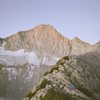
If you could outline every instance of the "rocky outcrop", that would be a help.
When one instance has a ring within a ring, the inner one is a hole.
[[[91,49],[92,46],[90,44],[83,41],[76,37],[74,39],[70,40],[67,38],[63,36],[58,32],[50,25],[46,25],[42,24],[43,25],[40,25],[32,29],[27,31],[23,31],[16,33],[16,34],[6,38],[6,43],[5,47],[7,50],[11,50],[13,51],[21,49],[25,49],[27,51],[34,51],[37,55],[42,56],[48,56],[48,58],[53,55],[53,56],[60,57],[60,58],[66,55],[66,56],[72,54],[72,55],[75,54],[73,55],[81,54],[92,51],[94,49]]]
[[[9,66],[1,64],[0,65],[0,100],[20,100],[25,97],[25,96],[36,84],[42,77],[45,72],[51,67],[46,65],[41,65],[41,67],[40,67],[36,65],[29,64],[13,66]]]
[[[69,46],[67,42],[68,40],[55,30],[52,26],[48,25],[40,25],[38,26],[33,29],[26,31],[19,32],[16,34],[7,38],[6,39],[7,42],[6,43],[5,48],[9,50],[14,50],[25,49],[27,51],[34,51],[37,55],[41,56],[41,55],[45,56],[49,56],[48,57],[53,55],[58,57],[59,55],[60,57],[68,54],[69,50]]]
[[[29,93],[29,99],[37,100],[37,95],[39,98],[40,92],[42,96],[41,99],[46,95],[45,99],[42,100],[50,100],[46,98],[48,98],[48,94],[50,94],[50,99],[52,95],[56,96],[56,100],[63,100],[65,98],[73,98],[69,95],[76,95],[75,98],[80,100],[82,100],[78,98],[83,98],[87,99],[91,97],[84,93],[84,88],[84,87],[82,87],[83,91],[79,90],[77,86],[78,84],[79,86],[82,84],[90,87],[91,85],[89,85],[92,79],[91,76],[92,71],[96,70],[97,71],[94,67],[95,66],[99,66],[100,64],[96,64],[100,62],[95,55],[90,57],[91,52],[95,51],[98,47],[98,49],[95,53],[99,53],[100,49],[99,50],[100,45],[99,41],[98,43],[94,45],[90,45],[90,44],[83,41],[76,37],[75,38],[71,40],[63,36],[58,32],[50,25],[46,25],[42,24],[30,30],[24,31],[19,32],[15,34],[4,39],[0,39],[0,100],[3,98],[3,100],[21,100],[28,93],[30,89],[34,87],[38,81],[42,78],[43,74],[54,64],[61,58],[65,56],[68,56],[73,58],[66,58],[66,57],[61,60],[55,65],[53,69],[46,73],[47,74],[39,84],[44,84],[43,85],[41,90],[41,85],[39,87],[36,91],[32,92],[31,95]],[[95,78],[96,82],[92,84],[94,91],[96,87],[98,79],[98,77],[93,74],[96,79]],[[81,56],[72,56],[75,55],[85,54],[86,53],[90,55],[88,56],[84,56],[87,58],[85,58],[81,55]],[[88,74],[90,79],[88,83],[87,80],[88,75],[86,74]],[[87,87],[85,87],[86,90],[87,88],[88,93],[91,91]],[[89,70],[89,73],[83,68],[87,67],[87,70]],[[90,66],[92,66],[93,64],[93,68],[91,70]],[[95,60],[92,63],[91,59]],[[93,98],[98,96],[93,95]],[[81,64],[77,63],[75,62],[81,62]],[[77,78],[75,79],[79,82],[76,82],[74,78]],[[95,73],[99,73],[99,69],[98,67],[98,72]],[[85,76],[86,75],[86,79],[84,82]],[[96,88],[97,93],[99,93],[97,89]],[[81,57],[82,56],[82,58],[84,58],[82,61]],[[83,73],[84,69],[86,71]],[[34,92],[36,94],[33,96]],[[58,97],[58,93],[59,95],[61,97]],[[86,81],[87,84],[85,84],[85,81]],[[52,87],[54,87],[53,91]],[[62,93],[64,94],[62,97]],[[58,85],[61,84],[61,86]],[[100,58],[99,54],[98,55]]]
[[[84,54],[84,55],[65,57],[57,62],[57,63],[52,69],[45,73],[43,78],[40,81],[33,89],[32,91],[28,93],[28,94],[24,100],[51,100],[52,97],[52,100],[87,100],[99,100],[100,98],[100,52],[96,52],[95,50],[95,52]]]
[[[88,43],[85,42],[81,40],[77,37],[73,38],[71,41],[71,45],[72,49],[71,54],[77,55],[82,54],[89,52],[94,51],[93,48],[93,46]]]

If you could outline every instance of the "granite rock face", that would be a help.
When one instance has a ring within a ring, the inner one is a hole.
[[[90,44],[83,41],[76,37],[75,38],[71,40],[63,36],[58,32],[57,32],[55,28],[54,29],[51,25],[47,25],[41,24],[43,25],[36,26],[36,27],[32,29],[27,31],[23,31],[16,33],[16,34],[6,38],[5,41],[6,41],[5,48],[5,49],[15,51],[21,49],[25,49],[27,51],[34,51],[37,55],[41,56],[43,56],[41,55],[50,57],[53,56],[60,57],[60,58],[66,55],[75,54],[73,55],[81,54],[92,51],[94,49],[90,48],[93,46],[91,45]]]
[[[81,81],[85,78],[85,76],[83,72],[85,70],[86,76],[86,80],[88,76],[89,78],[89,85],[91,81],[92,82],[92,77],[91,74],[93,69],[93,73],[99,65],[100,65],[99,60],[100,54],[99,56],[100,46],[100,42],[96,43],[97,44],[92,45],[81,40],[77,37],[73,39],[69,39],[63,36],[54,28],[50,25],[47,25],[41,24],[32,29],[25,31],[21,31],[15,34],[4,39],[0,38],[0,100],[22,100],[28,93],[39,81],[43,76],[43,74],[51,68],[54,67],[50,72],[46,72],[50,74],[45,76],[45,78],[48,77],[48,80],[51,76],[51,78],[49,86],[52,87],[53,85],[52,81],[56,81],[53,83],[55,88],[58,86],[57,90],[52,90],[54,94],[51,94],[57,96],[58,93],[61,97],[61,99],[59,100],[63,100],[62,98],[62,94],[63,92],[68,93],[67,97],[72,98],[68,95],[70,94],[75,95],[79,95],[79,97],[86,98],[84,99],[91,98],[86,94],[82,92],[85,90],[81,91],[75,86],[78,84],[74,79],[74,74],[76,79],[80,82],[79,85],[87,83],[85,86],[87,86],[88,82]],[[94,84],[97,85],[99,76],[95,76],[94,72],[93,74],[95,79],[95,83],[92,85],[95,90]],[[41,93],[41,88],[31,99],[35,100],[37,98],[38,92]],[[44,82],[48,82],[47,78],[43,83],[44,91],[43,89],[44,93],[43,96],[46,92],[46,88]],[[62,89],[62,86],[65,86],[65,83],[68,88],[66,88],[66,86],[64,91],[58,92],[58,90]],[[65,56],[72,57],[73,58],[63,60],[65,59],[59,60]],[[84,68],[83,70],[83,66],[90,66],[86,68],[88,69],[89,67],[89,74]],[[68,73],[66,68],[64,68],[63,64],[69,68]],[[75,59],[78,57],[80,60],[81,64],[77,63],[79,60]],[[55,63],[60,60],[61,64]],[[89,56],[93,53],[95,55],[91,56]],[[93,98],[97,98],[97,96],[93,96]],[[63,80],[62,81],[58,78],[62,78]],[[96,73],[100,72],[98,67],[98,72],[96,72]],[[96,66],[96,68],[92,67],[92,66]],[[74,89],[76,91],[70,91]],[[65,93],[63,96],[66,97]],[[42,99],[45,100],[50,100],[48,99]],[[86,64],[83,62],[85,60]],[[48,92],[51,93],[51,90]],[[73,61],[75,62],[73,65]],[[60,66],[59,68],[56,66]],[[79,75],[78,73],[77,71],[79,71]],[[63,81],[64,79],[64,83],[62,83]],[[42,80],[41,82],[38,84],[41,84]],[[57,82],[57,84],[55,84],[55,82]],[[49,88],[48,86],[47,84],[47,88]],[[89,92],[90,94],[90,90],[88,90]],[[97,89],[97,93],[99,93]],[[52,65],[57,64],[54,66]],[[88,89],[87,87],[84,88]],[[78,96],[75,97],[78,98]],[[59,73],[62,72],[64,73]],[[68,83],[69,85],[66,84]],[[90,84],[89,87],[91,86]],[[82,55],[82,59],[81,58]]]
[[[67,39],[55,30],[52,26],[48,25],[40,25],[30,30],[26,31],[19,32],[16,34],[7,38],[6,39],[7,42],[6,43],[5,47],[7,50],[11,50],[13,51],[21,49],[25,49],[27,51],[34,51],[37,55],[42,56],[42,55],[45,56],[57,56],[57,57],[66,55],[69,51],[68,39]],[[67,49],[67,53],[66,51]]]

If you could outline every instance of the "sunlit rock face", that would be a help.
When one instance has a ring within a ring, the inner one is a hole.
[[[93,45],[89,45],[91,44],[85,42],[81,40],[77,37],[76,37],[73,39],[72,40],[67,38],[63,36],[58,32],[57,31],[57,30],[50,25],[46,25],[42,24],[40,25],[39,25],[32,29],[25,31],[21,31],[15,34],[4,39],[3,40],[3,46],[6,50],[15,51],[23,49],[26,51],[31,52],[33,52],[40,57],[47,57],[48,59],[53,56],[59,58],[60,58],[66,55],[75,55],[82,54],[88,52],[90,52],[96,49],[96,45],[93,49]]]
[[[27,51],[31,51],[35,52],[38,56],[47,56],[48,58],[52,56],[61,57],[62,57],[66,55],[73,54],[77,55],[75,54],[80,54],[85,53],[91,51],[91,46],[90,44],[83,41],[76,37],[75,38],[71,40],[63,36],[58,32],[50,25],[46,25],[42,24],[43,25],[40,25],[32,29],[27,31],[23,31],[16,33],[16,34],[6,38],[5,41],[6,41],[5,48],[5,49],[15,51],[21,49],[25,49]]]
[[[0,100],[20,100],[25,97],[25,96],[30,90],[30,89],[34,87],[43,76],[44,73],[53,66],[52,65],[56,64],[56,62],[64,56],[77,55],[88,53],[94,51],[98,48],[99,48],[99,41],[98,43],[94,45],[90,45],[90,44],[83,41],[76,37],[75,38],[71,40],[63,36],[58,32],[51,25],[47,25],[41,24],[32,29],[26,31],[22,31],[15,34],[4,39],[0,38]]]
[[[50,100],[52,97],[52,100],[99,100],[100,98],[100,50],[99,52],[95,51],[96,52],[87,53],[82,55],[76,56],[69,56],[65,57],[57,62],[57,64],[53,66],[50,70],[45,73],[43,77],[40,81],[26,96],[27,97],[22,100]]]
[[[56,56],[58,57],[66,55],[69,51],[68,39],[67,39],[55,30],[52,26],[48,25],[40,25],[30,30],[23,32],[24,31],[20,32],[19,32],[16,34],[7,38],[6,39],[6,43],[5,47],[6,49],[16,51],[14,50],[25,49],[27,51],[31,51],[35,52],[38,56],[47,56],[49,58],[52,56]],[[67,53],[66,51],[67,49]]]

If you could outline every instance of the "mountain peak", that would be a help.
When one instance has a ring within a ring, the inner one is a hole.
[[[25,51],[33,51],[39,55],[51,56],[54,55],[57,57],[63,57],[65,55],[73,54],[77,55],[75,54],[80,54],[84,53],[89,52],[91,48],[90,47],[91,45],[90,44],[83,41],[77,37],[73,38],[75,39],[70,40],[67,38],[63,36],[58,32],[57,31],[52,25],[46,24],[41,24],[32,29],[25,31],[21,31],[5,39],[6,41],[5,49],[15,51],[21,49],[25,49]]]
[[[86,42],[81,40],[80,38],[76,37],[72,39],[74,40],[73,41],[81,44],[85,44],[90,45],[90,44]]]
[[[45,33],[46,36],[46,34],[49,35],[47,34],[55,35],[59,35],[57,34],[62,35],[58,32],[57,31],[52,25],[48,24],[41,24],[32,29],[32,31],[34,31],[42,34]],[[43,33],[41,33],[41,32],[42,32]]]
[[[85,42],[83,41],[79,38],[75,36],[73,39],[74,41],[81,42]]]
[[[48,24],[41,24],[35,27],[40,27],[44,28],[42,27],[47,28],[47,27],[53,29],[55,28],[51,25],[49,24]]]
[[[66,44],[67,45],[68,44],[67,42],[67,38],[66,38],[63,36],[58,32],[57,32],[55,28],[52,28],[54,27],[48,24],[46,25],[47,24],[42,24],[40,25],[39,25],[32,29],[25,31],[21,31],[14,35],[13,35],[6,39],[6,43],[5,48],[9,50],[16,51],[14,50],[25,49],[27,51],[34,51],[36,53],[38,52],[39,54],[37,55],[41,55],[41,54],[50,56],[55,54],[55,55],[59,55],[61,56],[66,55],[65,52],[66,54],[66,50],[64,49],[62,51],[62,47],[64,48]],[[67,46],[67,50],[68,48],[69,50],[69,46]]]

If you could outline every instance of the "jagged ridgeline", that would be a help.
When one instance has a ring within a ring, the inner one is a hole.
[[[77,56],[72,56],[68,57],[68,56],[63,58],[57,62],[57,64],[53,66],[50,70],[45,73],[43,77],[40,81],[26,96],[27,97],[22,100],[99,100],[100,98],[100,51],[99,53],[95,52],[91,52],[93,53],[88,53],[83,55]],[[93,61],[94,58],[94,63]]]
[[[15,34],[4,39],[6,43],[5,42],[5,46],[4,46],[6,50],[17,51],[15,50],[24,49],[27,51],[33,51],[40,56],[42,55],[47,56],[51,56],[64,57],[65,55],[74,54],[76,55],[79,54],[85,53],[93,50],[93,49],[91,50],[91,46],[90,44],[83,41],[76,37],[75,38],[71,40],[63,36],[58,32],[57,32],[55,28],[54,28],[50,25],[46,25],[42,24],[42,25],[37,26],[34,28],[27,31],[21,31]]]
[[[52,100],[56,98],[56,100],[65,100],[65,98],[69,98],[73,100],[75,99],[82,100],[79,98],[83,98],[85,99],[89,98],[90,100],[95,99],[98,97],[99,93],[99,72],[100,60],[99,62],[100,57],[99,53],[100,49],[100,42],[96,43],[97,44],[92,45],[81,40],[77,37],[73,38],[74,39],[69,39],[60,34],[57,30],[50,25],[47,25],[41,24],[32,29],[25,31],[21,31],[17,33],[6,38],[0,38],[0,100],[21,100],[28,94],[29,94],[28,98],[33,100],[37,100],[40,98],[44,100],[48,100],[52,98]],[[33,87],[37,87],[36,92],[34,89],[32,93],[29,93]],[[39,96],[42,90],[44,94],[39,97]],[[41,79],[42,80],[40,83],[39,80]],[[41,86],[37,86],[39,81],[39,85]],[[37,95],[39,98],[37,99]],[[74,59],[73,57],[74,54]]]

